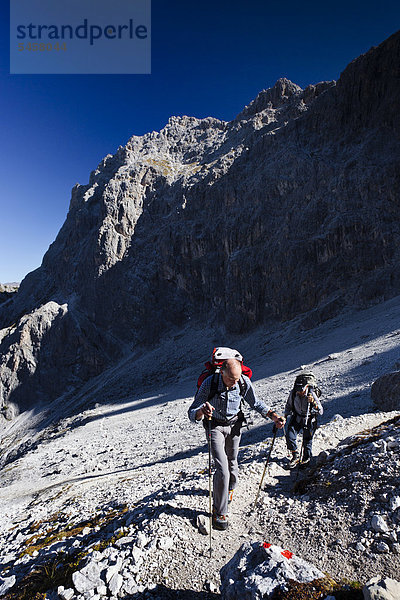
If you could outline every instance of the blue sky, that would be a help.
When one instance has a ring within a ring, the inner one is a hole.
[[[133,135],[161,129],[171,115],[212,116],[229,121],[263,89],[272,86],[279,77],[287,77],[302,87],[318,81],[336,79],[350,61],[385,39],[400,28],[400,3],[396,1],[311,1],[281,3],[258,0],[204,0],[197,2],[152,0],[152,75],[9,75],[9,9],[5,0],[1,4],[0,71],[1,158],[0,163],[0,282],[19,281],[30,271],[40,266],[43,255],[56,236],[67,214],[72,186],[77,182],[87,183],[89,174],[106,154],[113,153]]]

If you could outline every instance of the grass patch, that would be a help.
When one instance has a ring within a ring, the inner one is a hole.
[[[3,597],[3,600],[40,600],[44,598],[48,590],[55,589],[62,584],[65,588],[73,587],[72,580],[72,574],[78,569],[81,562],[88,552],[78,552],[73,555],[69,555],[62,553],[58,554],[57,557],[39,566],[24,577]]]
[[[14,586],[6,595],[2,596],[2,600],[43,600],[47,591],[57,589],[58,585],[67,588],[73,587],[72,580],[72,574],[81,568],[83,561],[89,554],[89,550],[96,551],[101,551],[113,544],[125,534],[122,530],[115,534],[86,546],[85,549],[78,549],[72,554],[60,552],[54,558],[36,567],[19,581]],[[28,546],[19,556],[30,555],[36,550],[40,550],[58,540],[78,535],[86,527],[106,527],[114,520],[119,518],[129,510],[125,504],[122,508],[113,509],[105,515],[86,520],[66,528],[61,528],[56,531],[47,530],[46,534],[40,538],[35,535],[25,542]],[[37,530],[43,526],[43,522],[32,523],[31,529]],[[54,515],[50,518],[52,522],[57,520],[58,515]]]
[[[72,537],[78,536],[86,527],[93,529],[98,526],[106,526],[114,519],[126,513],[129,508],[125,505],[119,510],[113,510],[105,516],[95,516],[91,519],[85,520],[76,525],[72,525],[65,528],[54,529],[48,528],[44,535],[41,537],[34,535],[25,541],[26,548],[19,554],[19,559],[26,555],[31,556],[35,551],[39,551],[52,544],[58,541]],[[37,531],[43,524],[43,522],[36,522],[31,525],[31,531]],[[61,518],[56,514],[51,516],[49,520],[53,523]]]
[[[315,580],[309,583],[301,583],[293,580],[289,580],[288,589],[276,589],[270,600],[317,600],[328,595],[334,595],[337,600],[363,600],[362,585],[358,582],[351,582],[344,580],[337,582],[328,576],[324,578]]]

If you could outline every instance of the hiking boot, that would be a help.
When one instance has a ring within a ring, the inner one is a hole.
[[[289,468],[291,469],[296,467],[296,466],[299,462],[299,453],[296,451],[292,451],[292,457],[289,463]]]
[[[228,516],[226,515],[218,515],[215,513],[213,513],[212,524],[213,522],[213,528],[222,531],[227,529],[228,527]]]
[[[306,455],[306,457],[305,455],[300,463],[300,465],[303,469],[303,467],[309,466],[311,458],[311,457]]]
[[[228,504],[229,506],[232,502],[233,498],[233,494],[234,490],[232,488],[230,491],[229,489],[228,496]]]

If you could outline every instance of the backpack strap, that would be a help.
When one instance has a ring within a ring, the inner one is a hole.
[[[248,423],[246,419],[243,412],[244,402],[244,396],[247,392],[247,388],[245,383],[242,377],[238,381],[240,393],[240,402],[238,414],[241,414],[241,418],[244,423]],[[207,399],[208,403],[218,392],[219,380],[220,374],[219,370],[212,375],[212,378],[209,393]]]
[[[239,384],[240,394],[242,399],[243,399],[247,391],[247,388],[244,381],[242,376],[241,376],[238,383]]]
[[[218,392],[219,376],[219,372],[215,372],[212,376],[212,377],[209,394],[207,398],[207,402],[209,402]]]
[[[240,411],[243,415],[244,418],[244,410],[243,412],[244,406],[244,397],[247,391],[247,387],[242,376],[241,376],[239,380],[240,398],[239,413]],[[244,420],[246,421],[245,417]]]
[[[295,391],[294,386],[290,393],[290,396],[287,403],[288,404],[290,409],[290,413],[295,414],[294,401],[295,395]]]

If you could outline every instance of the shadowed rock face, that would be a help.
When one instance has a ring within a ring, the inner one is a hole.
[[[107,156],[90,176],[89,184],[74,186],[67,220],[44,258],[42,266],[25,278],[16,297],[0,306],[0,377],[3,403],[15,397],[22,406],[37,402],[39,391],[44,400],[56,397],[66,389],[98,373],[137,343],[154,343],[170,326],[180,326],[189,319],[224,324],[228,330],[240,332],[272,319],[284,320],[312,310],[303,325],[307,328],[337,313],[345,304],[366,304],[400,293],[399,260],[400,122],[400,33],[349,64],[337,83],[328,81],[302,89],[284,78],[262,93],[232,121],[227,123],[213,118],[171,117],[163,130],[132,138],[112,156]],[[40,313],[49,326],[24,345],[20,319],[28,315],[34,329]],[[52,372],[51,390],[43,394],[43,380]],[[38,377],[44,339],[48,356]],[[29,378],[20,374],[30,364]],[[63,321],[65,327],[51,325]]]
[[[371,386],[371,395],[374,405],[377,409],[387,411],[400,409],[400,371],[396,371],[389,373],[387,373],[378,378]]]

